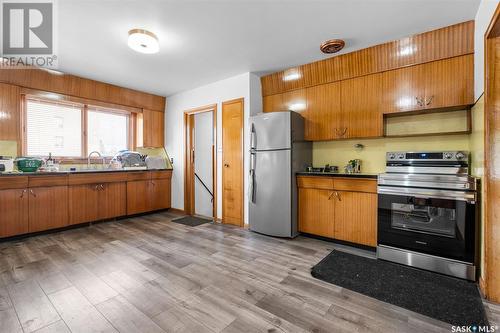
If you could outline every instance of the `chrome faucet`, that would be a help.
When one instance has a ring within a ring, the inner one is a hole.
[[[90,169],[91,161],[91,157],[93,154],[97,154],[102,160],[102,164],[104,169],[105,162],[105,158],[97,151],[93,151],[89,153],[88,157],[87,168]]]

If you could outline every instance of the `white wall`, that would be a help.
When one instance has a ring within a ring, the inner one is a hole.
[[[475,96],[475,101],[484,93],[484,35],[490,21],[499,2],[499,0],[481,0],[475,19],[475,44],[474,48],[475,52],[474,74]]]
[[[212,174],[213,165],[212,156],[212,148],[214,140],[213,125],[213,112],[202,112],[194,115],[194,148],[195,152],[194,167],[196,175],[200,178],[195,177],[194,182],[195,214],[209,217],[213,216],[212,203],[212,197],[210,194],[200,181],[201,179],[207,188],[213,193]]]
[[[184,209],[184,153],[183,112],[190,109],[217,103],[217,133],[216,140],[217,170],[217,217],[221,219],[222,213],[222,126],[222,102],[238,98],[244,98],[244,190],[245,224],[248,220],[247,197],[248,151],[248,121],[249,115],[262,111],[260,80],[256,75],[247,72],[236,76],[167,97],[167,104],[165,120],[165,147],[170,156],[174,161],[174,168],[172,180],[172,208]]]

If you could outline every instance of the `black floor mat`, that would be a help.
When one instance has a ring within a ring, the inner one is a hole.
[[[183,216],[183,217],[172,219],[172,223],[173,222],[189,226],[196,226],[207,223],[211,223],[213,221],[211,220],[194,216]]]
[[[381,260],[375,260],[338,251],[334,251],[312,268],[312,275],[316,278],[410,310],[458,326],[481,325],[489,325],[479,292],[475,283]]]

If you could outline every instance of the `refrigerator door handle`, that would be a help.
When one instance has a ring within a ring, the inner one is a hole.
[[[256,149],[256,136],[254,124],[252,122],[250,130],[250,149],[251,151]]]
[[[249,199],[251,203],[255,203],[255,153],[251,151],[250,156],[250,161],[249,180],[249,184],[248,193]]]

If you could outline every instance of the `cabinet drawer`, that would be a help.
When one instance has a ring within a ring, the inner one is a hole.
[[[328,189],[333,189],[334,187],[334,182],[333,178],[329,177],[307,176],[301,176],[297,177],[297,183],[299,188],[307,188]]]
[[[117,182],[126,181],[127,177],[127,174],[123,172],[95,172],[97,173],[79,174],[70,174],[68,182],[71,185],[91,184]]]
[[[57,186],[66,186],[68,183],[68,176],[66,175],[46,175],[42,176],[30,176],[29,179],[29,187],[36,187]]]
[[[15,175],[17,176],[0,176],[0,190],[7,189],[11,189],[26,188],[28,185],[28,177],[26,176],[19,176]]]
[[[376,179],[363,179],[341,178],[335,178],[334,183],[334,190],[347,191],[364,192],[373,193],[377,193],[377,183]]]
[[[133,172],[127,173],[127,181],[147,180],[151,179],[151,175],[150,172],[145,171],[143,172]]]
[[[166,170],[162,171],[151,171],[151,179],[171,179],[172,175],[172,170]]]

